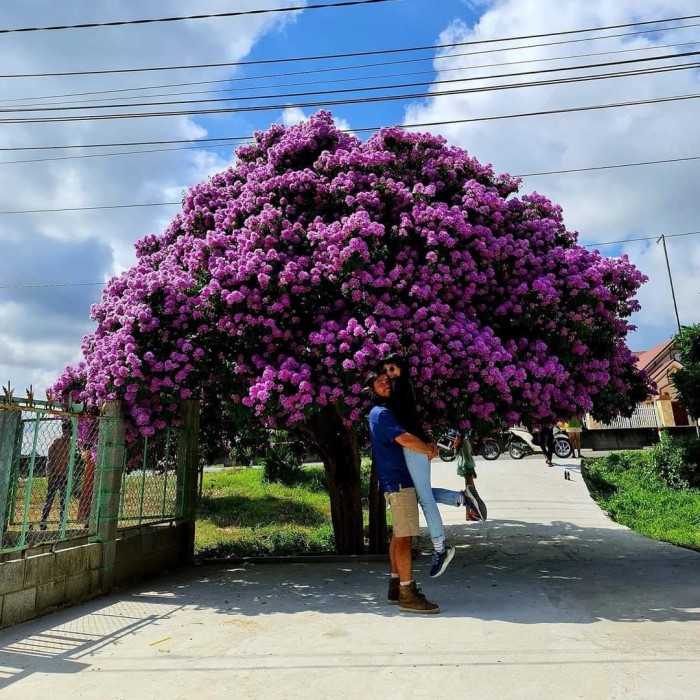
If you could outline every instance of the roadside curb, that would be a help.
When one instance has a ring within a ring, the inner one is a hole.
[[[255,557],[221,558],[205,558],[196,562],[196,566],[222,566],[234,564],[300,564],[333,563],[363,563],[384,562],[388,561],[388,554],[365,554],[363,555],[302,555]]]

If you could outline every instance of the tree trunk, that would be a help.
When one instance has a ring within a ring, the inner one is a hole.
[[[386,554],[388,551],[388,533],[386,517],[386,506],[385,499],[379,484],[374,460],[372,460],[369,493],[369,552],[373,554]]]
[[[330,497],[331,514],[335,538],[336,550],[337,554],[362,554],[364,549],[364,543],[360,480],[360,456],[356,431],[351,427],[345,427],[341,418],[333,408],[329,407],[313,424],[312,428],[321,458],[324,464],[327,484]]]

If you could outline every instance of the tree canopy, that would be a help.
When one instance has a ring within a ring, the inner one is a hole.
[[[679,332],[674,337],[675,344],[680,354],[680,361],[683,367],[672,374],[672,381],[678,392],[678,399],[692,417],[697,419],[700,415],[700,324],[695,324],[691,326],[683,326]]]
[[[628,407],[644,387],[625,343],[629,314],[637,308],[634,294],[644,278],[625,258],[609,259],[576,244],[577,236],[565,230],[560,209],[538,193],[517,197],[518,179],[495,173],[438,137],[385,128],[365,143],[337,130],[329,113],[321,112],[291,129],[276,125],[256,136],[255,144],[238,149],[236,166],[189,190],[181,210],[163,235],[149,235],[137,244],[137,264],[111,281],[91,314],[98,328],[83,341],[84,399],[124,398],[134,423],[146,435],[162,427],[178,398],[199,395],[205,401],[240,401],[268,421],[289,428],[332,403],[351,421],[360,420],[362,376],[385,352],[399,350],[410,358],[411,373],[430,416],[437,420],[535,422],[592,410],[602,417]],[[75,368],[68,368],[56,388],[75,386]]]
[[[337,129],[329,112],[320,112],[295,127],[275,125],[238,150],[235,166],[188,190],[181,210],[162,235],[149,235],[136,244],[136,265],[108,283],[92,314],[97,329],[83,339],[83,363],[64,372],[54,388],[61,394],[74,391],[90,404],[116,398],[124,399],[133,433],[152,434],[167,425],[181,398],[196,397],[223,416],[229,406],[247,407],[262,423],[307,434],[326,463],[345,459],[331,445],[334,439],[352,447],[349,461],[337,469],[336,477],[360,482],[356,430],[367,404],[362,392],[364,374],[386,353],[397,350],[409,358],[410,374],[429,422],[463,426],[524,423],[534,425],[590,411],[603,420],[630,409],[649,389],[625,343],[630,314],[639,307],[634,296],[645,277],[624,257],[612,260],[577,244],[577,235],[565,229],[560,208],[538,193],[518,195],[519,179],[496,173],[441,137],[386,127],[364,142]]]

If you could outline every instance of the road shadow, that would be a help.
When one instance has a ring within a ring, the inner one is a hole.
[[[420,553],[414,564],[415,576],[429,598],[441,604],[440,618],[491,620],[525,625],[548,624],[590,625],[604,620],[620,622],[700,622],[697,583],[700,578],[700,554],[651,540],[621,528],[586,527],[564,520],[540,525],[514,519],[448,526],[448,538],[458,547],[455,559],[441,578],[429,579],[429,553]],[[77,673],[94,664],[91,656],[101,649],[118,645],[124,636],[152,627],[147,647],[159,644],[159,621],[200,612],[203,625],[212,613],[229,619],[225,622],[239,626],[259,616],[317,614],[319,620],[342,620],[343,625],[352,623],[353,616],[369,614],[389,618],[406,615],[386,603],[388,567],[385,561],[348,561],[236,564],[194,567],[163,575],[98,600],[5,630],[0,645],[0,689],[34,673],[55,674]],[[425,616],[420,622],[427,625],[432,616]]]
[[[92,661],[88,657],[106,647],[117,644],[125,637],[145,628],[152,626],[181,610],[183,606],[168,597],[150,596],[143,600],[137,591],[133,590],[93,601],[0,631],[0,690],[20,681],[33,673],[52,674],[71,674],[78,673],[92,666]]]

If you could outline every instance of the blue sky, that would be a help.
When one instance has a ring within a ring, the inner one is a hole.
[[[243,61],[478,41],[697,14],[697,0],[493,0],[401,0],[368,6],[162,24],[26,34],[0,34],[0,65],[4,74]],[[164,229],[178,207],[0,215],[0,246],[3,268],[0,290],[0,381],[44,390],[67,364],[79,360],[81,337],[92,329],[88,309],[99,297],[99,284],[132,264],[134,241]],[[431,127],[498,171],[520,174],[700,155],[696,100],[626,108]],[[179,201],[182,191],[233,162],[231,146],[123,156],[28,163],[0,163],[0,211]],[[568,228],[579,232],[583,244],[697,231],[697,161],[656,166],[525,177],[521,192],[539,191],[561,205]],[[448,96],[431,96],[436,86],[426,86],[424,99],[336,107],[333,111],[342,127],[436,122],[700,93],[697,69],[639,77]],[[488,75],[699,50],[700,28],[690,25],[661,33],[580,41],[559,46],[536,46],[537,41],[487,44],[500,51],[465,56],[465,46],[413,54],[368,57],[364,63],[423,57],[429,60],[370,70],[388,77],[366,83],[413,82],[484,76],[469,87],[488,87],[500,83]],[[54,124],[0,125],[0,148],[197,138],[249,134],[274,122],[292,123],[315,110],[279,110],[256,113]],[[0,79],[0,103],[15,107],[18,99],[193,81],[232,80],[228,87],[252,86],[236,78],[349,64],[345,61],[115,75]],[[73,0],[69,4],[44,0],[4,3],[1,28],[231,11],[229,0]],[[608,256],[626,253],[650,279],[639,296],[644,308],[635,320],[640,328],[629,340],[634,350],[648,349],[671,335],[675,324],[662,248],[652,240],[601,248]],[[700,236],[675,236],[667,241],[682,322],[700,322]],[[334,74],[316,72],[291,78],[269,77],[264,83],[309,82],[292,90],[324,89],[326,79],[367,76],[369,68]],[[238,0],[235,9],[299,6],[303,0]],[[0,151],[0,161],[53,157],[56,151]],[[68,284],[63,287],[20,287],[29,284]],[[196,86],[168,89],[164,92],[208,89]],[[85,155],[85,150],[67,150],[61,156]],[[401,78],[388,73],[428,72]]]
[[[341,54],[396,48],[434,45],[441,32],[456,19],[472,23],[478,16],[470,5],[462,0],[443,0],[436,2],[421,0],[403,0],[399,2],[363,7],[351,7],[302,13],[279,30],[262,37],[245,60],[250,61],[299,56]],[[377,104],[341,106],[333,109],[334,115],[357,127],[402,123],[405,104],[391,101]],[[200,120],[213,135],[247,134],[270,125],[270,114],[264,113],[245,118]],[[366,57],[362,62],[370,63],[408,58],[425,58],[421,63],[373,69],[372,73],[393,72],[432,71],[433,50],[413,53]],[[270,71],[283,72],[313,68],[317,66],[332,67],[353,65],[350,58],[336,61],[306,65],[284,64],[271,68],[263,66],[246,67],[237,72],[237,77],[256,75]],[[364,81],[371,84],[428,81],[436,74],[431,75]],[[334,77],[351,78],[368,74],[367,69],[319,76],[322,80],[331,81]],[[312,81],[315,76],[270,79],[269,83],[280,84],[287,82]],[[311,86],[287,88],[293,91],[316,89]],[[232,123],[239,128],[232,131]]]

